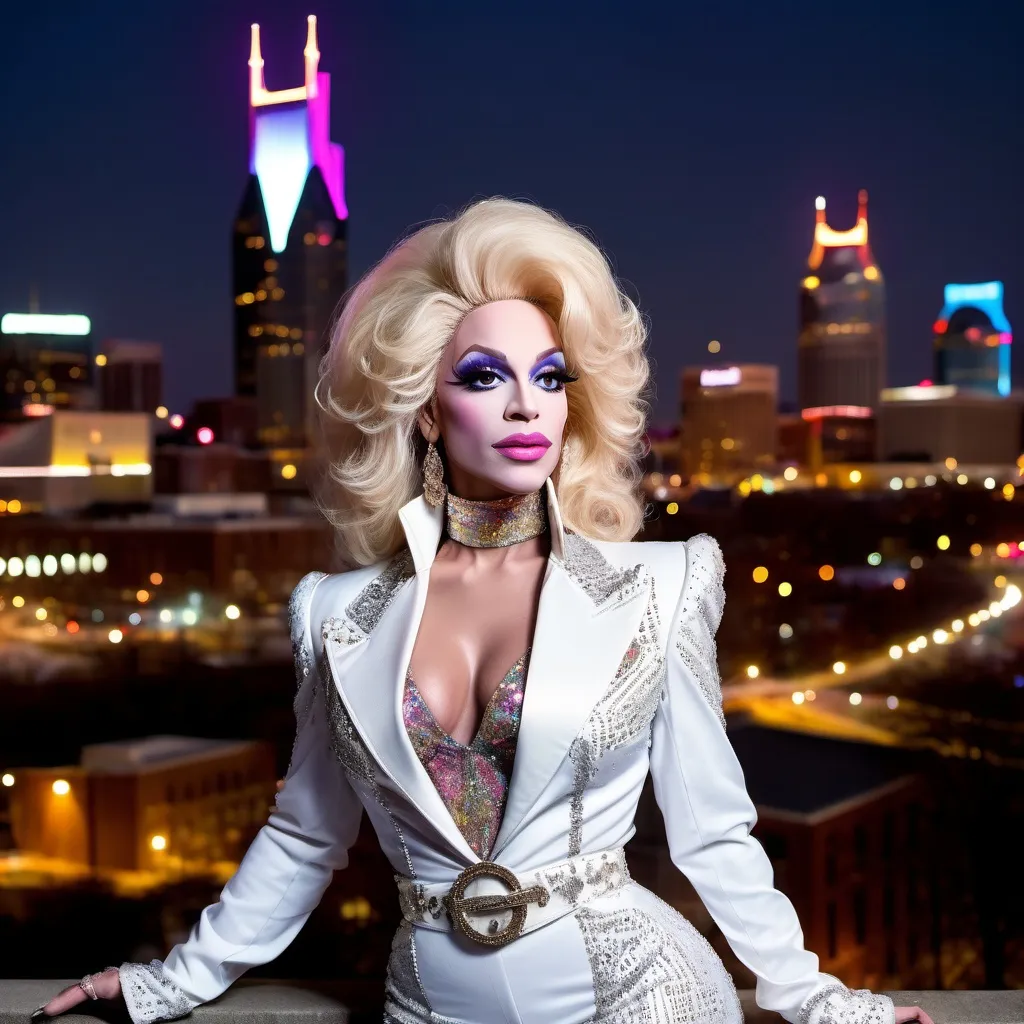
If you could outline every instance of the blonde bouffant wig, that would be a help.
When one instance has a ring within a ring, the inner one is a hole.
[[[404,544],[398,510],[421,491],[424,444],[417,422],[418,411],[432,400],[441,355],[464,317],[473,309],[497,300],[528,300],[547,313],[557,327],[569,370],[580,378],[567,388],[568,414],[562,460],[554,476],[561,515],[567,528],[594,539],[629,540],[639,531],[643,516],[638,470],[647,407],[641,396],[650,373],[644,352],[645,324],[634,303],[619,289],[606,258],[590,239],[555,215],[529,203],[497,198],[476,202],[449,219],[427,225],[396,245],[352,290],[320,366],[316,397],[328,461],[317,503],[336,530],[341,555],[351,564],[367,565],[395,554]]]

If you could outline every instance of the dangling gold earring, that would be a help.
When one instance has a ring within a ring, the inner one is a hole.
[[[429,442],[423,464],[423,488],[426,501],[431,505],[435,507],[442,505],[445,501],[447,491],[443,477],[443,464],[440,456],[433,442]]]

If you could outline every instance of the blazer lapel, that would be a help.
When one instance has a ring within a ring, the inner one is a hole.
[[[650,592],[650,578],[641,564],[623,569],[612,566],[593,544],[580,537],[567,534],[565,563],[553,558],[540,597],[515,759],[504,816],[491,856],[495,860],[520,827],[569,752],[571,744],[615,676],[624,655],[638,629]]]
[[[370,755],[399,791],[437,831],[460,860],[472,863],[479,860],[454,822],[446,806],[415,753],[404,726],[402,710],[405,676],[425,603],[428,581],[428,572],[414,573],[412,559],[407,553],[396,557],[346,608],[343,615],[324,622],[324,650],[331,668],[334,685]]]

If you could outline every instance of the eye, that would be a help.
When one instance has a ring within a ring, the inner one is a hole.
[[[548,368],[535,376],[534,380],[544,390],[557,393],[563,390],[566,384],[579,379],[562,368]]]
[[[470,390],[480,391],[491,390],[503,383],[504,379],[500,373],[496,370],[485,367],[467,368],[463,370],[455,369],[453,372],[456,379],[452,383],[460,385]]]

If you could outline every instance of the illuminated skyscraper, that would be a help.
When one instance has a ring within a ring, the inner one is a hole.
[[[827,225],[824,197],[817,197],[814,242],[808,262],[808,272],[801,282],[798,366],[798,391],[801,408],[841,406],[877,408],[880,392],[885,383],[886,355],[885,298],[883,278],[869,247],[866,191],[859,192],[858,215],[854,228],[839,232]]]
[[[947,284],[944,291],[944,305],[934,326],[935,383],[1007,397],[1011,390],[1010,363],[1011,327],[1003,309],[1003,283],[997,281],[975,284]]]
[[[272,92],[265,87],[258,25],[252,25],[249,102],[250,112],[249,180],[234,224],[235,394],[257,398],[260,439],[266,446],[300,448],[308,443],[312,421],[312,396],[318,361],[334,309],[345,291],[347,278],[346,208],[343,185],[344,150],[329,139],[330,75],[319,70],[316,18],[310,15],[304,58],[304,85]]]
[[[87,409],[95,406],[92,370],[91,322],[87,316],[76,314],[64,315],[7,313],[0,320],[0,422],[18,422],[28,417],[50,414],[55,409]]]

